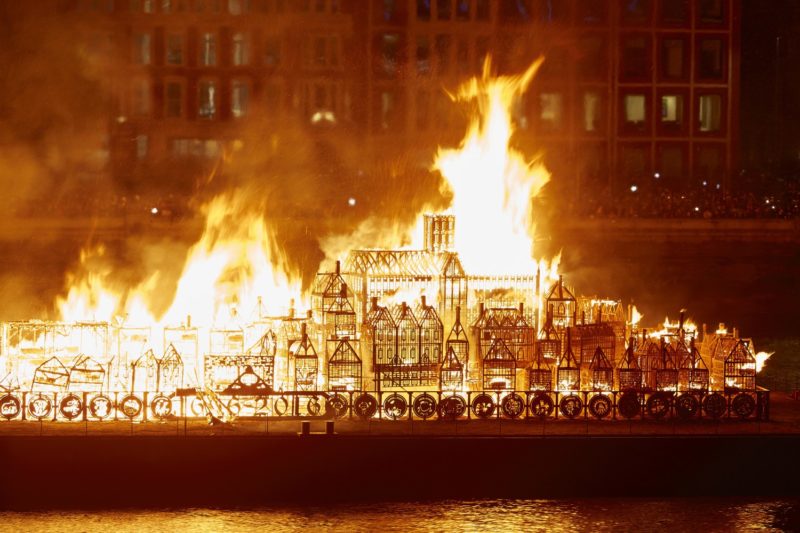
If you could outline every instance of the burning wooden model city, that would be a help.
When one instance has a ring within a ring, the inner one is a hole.
[[[456,98],[476,102],[478,111],[460,148],[439,150],[434,164],[453,199],[447,212],[422,215],[416,234],[424,236],[417,246],[374,248],[355,234],[341,238],[352,248],[329,259],[330,271],[318,273],[308,290],[285,267],[262,213],[246,209],[247,200],[233,194],[216,199],[207,209],[206,231],[189,253],[170,304],[156,316],[151,310],[154,296],[163,293],[157,272],[136,287],[113,291],[108,277],[91,271],[72,277],[68,294],[58,303],[62,320],[7,322],[2,327],[0,417],[43,420],[163,419],[172,416],[343,416],[386,419],[567,417],[768,417],[768,393],[756,387],[756,375],[767,354],[756,354],[751,341],[721,327],[713,331],[700,330],[684,319],[645,331],[635,309],[618,301],[579,296],[558,273],[558,261],[534,260],[532,200],[550,176],[538,160],[529,161],[510,144],[514,129],[510,111],[539,68],[540,60],[521,76],[490,77],[488,62],[484,77],[463,85]],[[248,317],[239,310],[255,309]]]

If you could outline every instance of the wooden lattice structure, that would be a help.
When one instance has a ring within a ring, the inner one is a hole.
[[[483,359],[483,388],[487,390],[511,390],[515,389],[516,379],[516,363],[514,355],[508,347],[505,341],[501,338],[495,338],[486,355]]]
[[[244,331],[241,329],[212,329],[209,333],[209,353],[221,355],[230,355],[243,353],[244,349]]]
[[[464,364],[468,361],[469,353],[469,340],[467,334],[462,325],[461,320],[461,308],[457,306],[455,316],[455,322],[449,334],[446,344],[445,357],[440,369],[440,390],[458,390],[464,385]]]
[[[340,262],[336,260],[334,272],[318,273],[315,278],[311,292],[312,296],[312,311],[315,322],[324,326],[326,323],[326,318],[325,313],[334,303],[337,299],[341,297],[342,287],[347,284],[341,274]]]
[[[539,334],[536,344],[536,359],[549,365],[556,364],[562,352],[562,343],[558,332],[553,323],[551,313],[548,309],[544,325]]]
[[[338,391],[355,391],[362,390],[362,362],[358,355],[347,338],[343,338],[337,341],[337,345],[328,363],[328,378],[329,390]]]
[[[592,390],[599,391],[609,391],[613,389],[613,380],[614,368],[609,361],[602,348],[598,346],[593,355],[589,366],[591,373]]]
[[[420,364],[426,365],[428,364],[439,365],[442,360],[443,328],[443,324],[438,314],[433,306],[427,304],[426,296],[421,296],[421,304],[417,314],[419,322],[419,331],[420,351],[419,349]]]
[[[288,354],[289,361],[294,365],[294,390],[299,391],[312,391],[317,389],[319,370],[319,358],[308,334],[305,323],[302,323],[300,337],[300,341],[293,341],[289,347]]]
[[[635,348],[635,338],[631,336],[624,354],[620,361],[618,368],[618,376],[619,390],[623,392],[632,391],[638,391],[643,388],[643,372],[639,365],[637,354]]]
[[[739,339],[725,360],[724,367],[724,382],[726,390],[743,391],[752,391],[756,389],[756,359],[753,354],[749,340]]]
[[[563,277],[559,275],[559,280],[551,287],[546,296],[545,301],[545,310],[551,317],[554,326],[562,338],[567,327],[574,325],[576,321],[577,305],[577,301],[573,292],[566,287],[563,282]]]
[[[518,366],[525,367],[534,359],[535,349],[535,331],[525,316],[523,303],[517,308],[486,308],[480,303],[478,316],[471,326],[474,337],[478,339],[478,358],[485,358],[496,340],[502,340],[512,354]]]
[[[175,347],[171,343],[162,358],[157,358],[152,349],[148,350],[133,363],[131,377],[131,391],[171,392],[183,385],[184,364],[181,356]]]
[[[270,328],[245,353],[241,353],[229,355],[213,354],[207,354],[204,359],[204,373],[205,385],[217,389],[222,389],[230,385],[243,374],[247,372],[253,374],[270,389],[274,388],[275,372],[275,361],[277,350],[277,337]]]
[[[106,371],[105,367],[94,359],[85,355],[81,355],[75,361],[70,369],[68,384],[68,390],[79,392],[102,392],[105,383]]]
[[[66,391],[69,381],[69,372],[63,363],[54,355],[39,365],[36,369],[33,376],[31,388],[32,392],[49,391]]]
[[[581,370],[572,349],[571,334],[571,327],[565,328],[566,339],[564,351],[559,360],[556,375],[556,390],[561,391],[576,391],[580,390],[581,384]]]
[[[368,314],[367,303],[374,297],[383,298],[402,292],[431,295],[436,295],[439,317],[451,316],[456,307],[466,308],[467,290],[467,280],[462,266],[455,252],[424,250],[352,250],[344,263],[344,278],[353,292],[356,310],[360,317]]]
[[[552,368],[550,364],[545,358],[541,352],[537,351],[536,357],[527,370],[528,380],[528,389],[534,391],[549,391],[553,389],[552,380]]]
[[[656,386],[656,391],[669,391],[673,392],[678,390],[679,374],[677,366],[674,357],[674,349],[671,349],[662,336],[660,342],[661,362],[660,367],[655,370]]]
[[[326,339],[356,339],[356,315],[351,300],[352,295],[348,289],[347,284],[343,283],[340,287],[340,292],[338,296],[332,300],[324,314],[325,318],[325,325],[324,330],[326,335]]]
[[[606,322],[596,322],[580,324],[572,328],[571,339],[572,348],[577,360],[578,364],[586,366],[590,364],[595,354],[597,348],[601,348],[609,362],[613,366],[615,362],[614,357],[616,346],[617,335],[611,324]]]
[[[642,372],[642,385],[645,390],[652,391],[657,389],[656,376],[657,370],[662,369],[664,363],[660,345],[658,341],[648,336],[647,329],[642,330],[642,338],[635,348],[635,354],[638,360],[639,366]]]
[[[691,339],[689,348],[680,340],[676,349],[676,354],[684,354],[683,359],[680,360],[678,386],[681,391],[707,391],[709,388],[709,370],[699,351],[695,346],[693,338]]]

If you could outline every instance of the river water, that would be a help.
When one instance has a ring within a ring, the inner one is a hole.
[[[656,531],[696,531],[795,530],[800,527],[800,499],[751,500],[725,499],[632,499],[494,500],[393,503],[316,507],[280,507],[245,509],[221,509],[145,510],[88,512],[0,513],[0,531],[28,531],[69,533],[100,531],[119,533],[149,531],[186,531],[216,533],[231,531],[427,531],[612,531],[633,532]]]

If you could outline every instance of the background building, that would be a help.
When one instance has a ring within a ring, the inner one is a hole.
[[[465,110],[449,103],[446,92],[481,71],[485,55],[491,54],[498,73],[518,73],[543,53],[546,64],[515,111],[518,133],[516,141],[531,153],[542,152],[557,184],[579,200],[583,195],[650,185],[676,190],[697,186],[725,189],[738,166],[739,140],[740,0],[133,0],[75,0],[87,16],[103,21],[95,27],[106,28],[109,49],[125,66],[114,80],[116,115],[111,127],[111,167],[116,179],[133,184],[168,167],[172,173],[188,172],[218,160],[239,139],[242,129],[254,124],[266,129],[292,121],[313,136],[355,138],[365,170],[397,157],[409,167],[428,167],[438,144],[456,144],[464,132]]]

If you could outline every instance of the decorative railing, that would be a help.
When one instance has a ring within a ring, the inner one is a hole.
[[[186,388],[171,394],[147,392],[11,392],[0,395],[0,420],[45,421],[102,421],[113,420],[150,421],[211,416],[221,419],[285,419],[302,418],[405,421],[420,420],[606,420],[715,420],[726,419],[749,420],[769,420],[770,391],[760,388],[753,391],[637,392],[474,391],[456,392],[431,391],[331,392],[316,391],[268,392],[244,395],[228,395]]]

